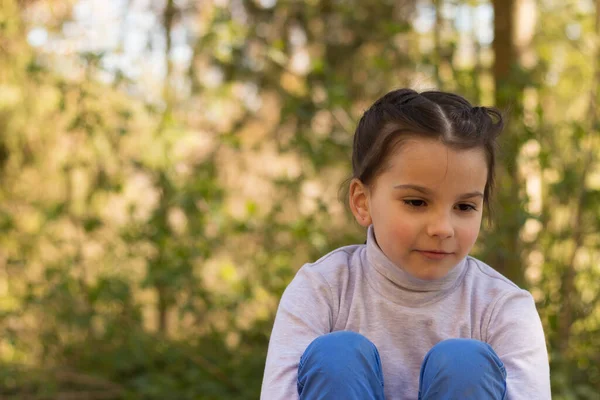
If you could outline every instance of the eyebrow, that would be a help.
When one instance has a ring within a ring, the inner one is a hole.
[[[425,187],[417,185],[409,184],[404,184],[402,185],[395,185],[393,189],[411,189],[422,193],[428,195],[432,194],[431,190]],[[460,199],[465,199],[470,198],[479,197],[483,198],[484,196],[482,192],[478,191],[472,191],[474,192],[465,193],[459,196]]]

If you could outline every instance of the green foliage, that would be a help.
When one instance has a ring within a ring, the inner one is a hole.
[[[496,99],[510,109],[509,123],[504,137],[494,225],[483,232],[475,254],[533,292],[545,327],[551,358],[553,392],[557,399],[597,399],[600,388],[598,273],[600,217],[599,121],[593,99],[598,97],[597,67],[589,58],[597,49],[585,47],[598,38],[592,10],[582,10],[579,2],[538,2],[540,21],[528,49],[537,60],[527,67],[515,60],[507,81],[495,91],[491,45],[478,41],[474,32],[460,32],[451,10],[481,4],[473,1],[441,2],[439,26],[416,30],[417,2],[308,1],[304,3],[278,2],[267,8],[254,1],[236,2],[236,8],[209,3],[197,10],[176,4],[178,28],[186,32],[193,55],[185,68],[171,61],[164,76],[150,82],[106,67],[120,51],[84,49],[80,54],[58,55],[45,47],[34,49],[27,42],[28,29],[45,25],[53,40],[70,40],[60,27],[71,17],[68,4],[38,21],[34,19],[51,3],[8,0],[0,10],[0,230],[0,397],[9,398],[165,399],[249,399],[258,397],[270,330],[280,295],[299,267],[342,245],[364,242],[364,235],[340,202],[340,186],[349,176],[353,129],[365,108],[382,93],[399,86],[456,90],[478,103],[490,104]],[[173,26],[161,26],[157,34],[172,31]],[[464,56],[471,43],[474,56]]]

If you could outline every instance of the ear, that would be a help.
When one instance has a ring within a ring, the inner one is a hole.
[[[358,179],[354,178],[350,183],[349,192],[349,202],[351,210],[357,221],[362,227],[368,227],[372,222],[369,205],[369,193],[368,188]]]

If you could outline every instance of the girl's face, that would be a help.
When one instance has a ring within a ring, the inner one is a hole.
[[[384,254],[399,267],[417,278],[429,280],[442,278],[468,254],[475,242],[479,232],[482,218],[483,194],[487,179],[487,165],[484,150],[480,148],[465,150],[454,150],[435,140],[414,138],[406,140],[389,158],[388,167],[378,176],[369,188],[356,179],[351,184],[350,199],[351,207],[359,223],[366,227],[372,224],[377,242]]]

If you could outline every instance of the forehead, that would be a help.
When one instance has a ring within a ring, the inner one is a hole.
[[[387,160],[388,167],[384,173],[389,178],[400,182],[396,184],[415,184],[424,185],[432,188],[444,184],[450,184],[453,188],[483,189],[487,181],[488,169],[486,157],[484,149],[480,147],[468,149],[458,149],[450,147],[435,139],[407,138],[394,149]]]

